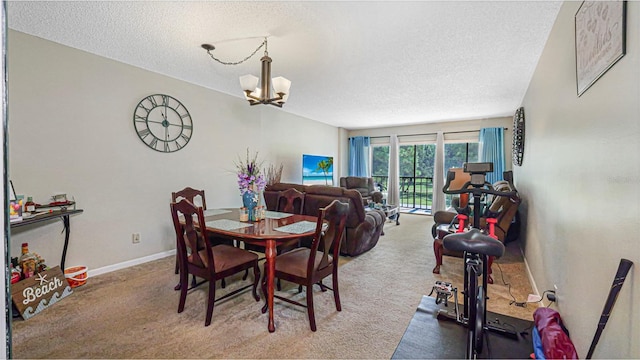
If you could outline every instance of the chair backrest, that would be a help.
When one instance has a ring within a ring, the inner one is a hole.
[[[302,214],[304,207],[304,202],[305,194],[293,188],[289,188],[289,189],[279,192],[276,211],[277,211],[295,214]]]
[[[182,199],[179,203],[171,202],[171,211],[176,237],[178,255],[181,263],[186,265],[187,263],[202,268],[209,268],[213,274],[215,268],[214,263],[213,254],[210,246],[205,246],[206,252],[206,259],[201,257],[201,255],[198,251],[198,238],[206,239],[205,227],[196,228],[193,214],[197,214],[197,224],[205,224],[203,207],[197,207],[187,199]],[[184,220],[184,224],[180,221],[181,219],[180,214]]]
[[[311,246],[310,258],[307,267],[307,274],[311,274],[314,272],[321,272],[331,268],[334,263],[337,267],[341,242],[349,209],[349,204],[335,200],[327,206],[319,210],[318,220],[314,237]],[[316,256],[320,255],[320,251],[322,257],[315,268],[316,260]],[[332,255],[334,261],[329,261],[329,255]],[[324,224],[327,224],[325,229]]]
[[[471,176],[469,173],[465,173],[462,168],[451,168],[447,171],[455,173],[455,177],[453,181],[449,184],[449,189],[453,190],[457,190],[462,189],[465,183],[471,180]],[[469,201],[469,193],[464,193],[459,195],[459,201],[458,208],[465,208]]]
[[[375,191],[374,183],[373,178],[369,177],[362,177],[349,176],[345,177],[340,177],[340,187],[348,189],[353,189],[357,190],[364,196],[368,196]]]
[[[503,233],[497,232],[499,238],[504,239],[512,221],[515,216],[521,201],[519,196],[512,197],[500,196],[494,196],[491,200],[487,213],[497,219],[497,230],[499,230]],[[500,181],[493,184],[493,188],[498,191],[511,191],[512,189],[508,182],[504,181]]]
[[[207,210],[205,194],[204,190],[197,190],[190,187],[187,187],[179,191],[172,193],[172,202],[177,202],[181,199],[186,199],[197,206],[199,202],[204,210]],[[201,197],[198,200],[197,197]]]

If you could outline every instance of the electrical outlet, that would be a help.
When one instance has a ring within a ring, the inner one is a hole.
[[[140,243],[141,238],[141,234],[139,233],[133,233],[132,236],[132,243],[136,244],[139,243]]]

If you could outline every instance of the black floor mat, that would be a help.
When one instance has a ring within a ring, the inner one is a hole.
[[[424,296],[394,353],[391,359],[433,359],[454,358],[459,359],[465,357],[466,339],[466,328],[453,321],[436,319],[439,308],[444,308],[444,304],[436,305],[435,298]],[[532,328],[533,322],[488,312],[487,321],[495,322],[496,320],[506,328],[513,328],[518,334],[518,340],[511,339],[492,332],[486,333],[484,337],[488,337],[488,347],[486,341],[480,358],[494,358],[527,359],[533,351],[532,338]],[[449,305],[448,309],[453,310],[453,306]]]

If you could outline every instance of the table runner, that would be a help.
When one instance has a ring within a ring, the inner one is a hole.
[[[232,212],[230,210],[220,209],[209,209],[204,211],[204,216],[211,216],[223,214]]]

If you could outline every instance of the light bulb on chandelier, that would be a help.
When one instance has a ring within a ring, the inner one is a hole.
[[[259,78],[250,74],[241,76],[239,80],[246,99],[249,101],[250,105],[267,104],[282,107],[288,98],[291,81],[283,77],[271,78],[271,65],[272,59],[268,56],[267,41],[266,37],[261,45],[251,54],[244,59],[237,62],[225,62],[220,60],[213,56],[212,51],[216,48],[212,45],[208,44],[202,44],[201,47],[205,49],[212,59],[224,65],[237,65],[246,61],[255,55],[260,48],[264,47],[264,54],[261,60],[261,77]],[[272,89],[274,95],[272,98]]]

